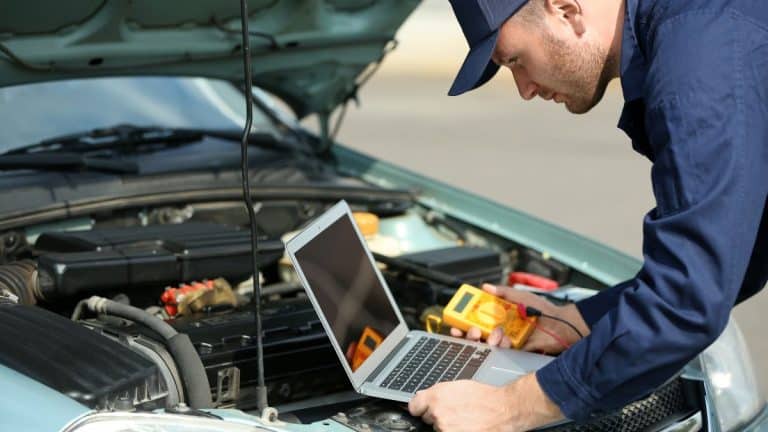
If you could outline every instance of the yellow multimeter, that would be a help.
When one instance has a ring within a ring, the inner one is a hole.
[[[477,327],[481,330],[483,338],[487,338],[491,331],[497,327],[501,327],[510,340],[513,348],[520,349],[536,327],[537,317],[526,315],[524,311],[519,310],[518,304],[509,302],[470,285],[464,284],[457,291],[443,311],[443,323],[454,327],[466,332],[471,327]]]

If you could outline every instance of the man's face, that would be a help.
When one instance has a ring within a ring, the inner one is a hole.
[[[500,66],[509,68],[513,74],[520,94],[527,101],[538,95],[544,99],[563,103],[570,112],[577,114],[585,113],[597,104],[602,98],[610,78],[606,72],[607,68],[608,50],[584,34],[578,36],[564,20],[544,15],[540,20],[531,21],[513,15],[501,28],[496,47],[492,59]]]

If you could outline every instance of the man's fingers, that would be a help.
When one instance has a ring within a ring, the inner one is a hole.
[[[432,414],[428,409],[421,417],[424,422],[431,425],[434,424],[435,420]]]
[[[491,332],[488,337],[487,340],[488,345],[493,346],[498,346],[500,343],[503,337],[504,336],[502,331],[501,328],[497,327],[492,331]]]
[[[524,351],[533,352],[538,352],[548,354],[556,354],[565,350],[565,346],[562,346],[547,335],[541,335],[535,334],[529,338],[522,348]]]
[[[522,350],[529,352],[542,352],[546,353],[547,351],[548,350],[544,349],[544,344],[538,341],[536,341],[531,338],[523,345]]]
[[[487,283],[483,283],[481,287],[483,290],[493,295],[500,296],[501,296],[500,292],[500,288],[504,288],[503,287]]]
[[[414,416],[422,416],[427,411],[428,407],[428,390],[417,391],[414,396],[409,402],[408,407],[410,414]]]
[[[499,345],[499,347],[504,348],[511,348],[511,340],[506,335],[504,336],[503,336]]]
[[[451,336],[453,336],[459,338],[463,337],[464,335],[464,333],[459,329],[452,327],[451,326],[450,332]]]
[[[487,292],[494,295],[505,299],[513,303],[520,303],[528,306],[532,306],[539,309],[548,307],[550,302],[532,293],[518,290],[512,287],[488,284],[483,284],[482,289]]]
[[[469,340],[475,341],[479,341],[482,337],[482,333],[480,329],[476,327],[471,327],[468,331],[465,337]]]

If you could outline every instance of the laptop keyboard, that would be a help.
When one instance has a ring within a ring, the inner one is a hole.
[[[491,350],[422,336],[401,360],[380,385],[385,388],[411,393],[430,387],[439,382],[467,379],[472,377],[489,354]]]

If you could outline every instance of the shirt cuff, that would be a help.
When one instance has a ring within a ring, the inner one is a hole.
[[[590,418],[590,415],[595,409],[597,402],[573,377],[567,370],[565,366],[565,362],[558,358],[549,363],[536,372],[537,381],[544,392],[560,409],[563,414],[568,418],[577,422],[583,422]]]
[[[604,290],[593,296],[577,302],[576,306],[586,324],[591,328],[597,321],[601,319],[606,312],[613,309],[617,306],[621,295],[632,283],[635,279],[631,279],[614,286],[608,289]]]

